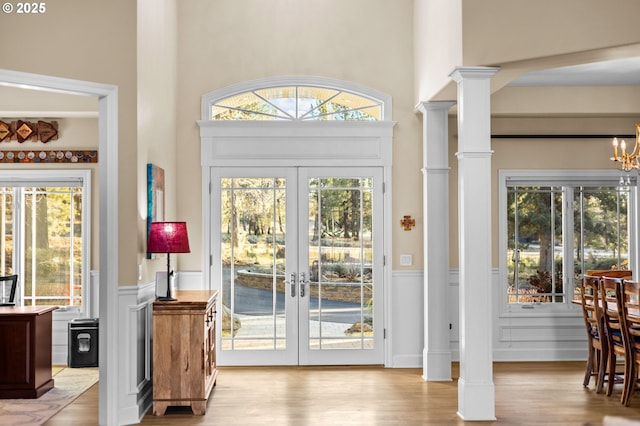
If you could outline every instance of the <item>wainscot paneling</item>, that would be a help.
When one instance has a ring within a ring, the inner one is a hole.
[[[118,334],[118,361],[119,387],[118,392],[120,400],[119,405],[119,424],[138,424],[152,404],[152,385],[151,381],[152,373],[151,345],[152,329],[152,305],[155,299],[155,281],[137,286],[118,287],[118,328],[123,331]]]
[[[393,368],[422,368],[422,358],[424,343],[424,292],[423,287],[424,275],[422,271],[392,271],[392,280],[387,293],[389,299],[387,303],[389,307],[386,311],[389,319],[387,323],[387,337],[391,358],[389,366]]]
[[[558,306],[556,312],[544,312],[545,306],[533,309],[523,309],[521,305],[505,306],[504,287],[498,270],[494,270],[492,275],[493,301],[493,351],[494,361],[539,361],[582,360],[586,359],[586,336],[582,316],[578,307],[571,305]]]
[[[502,342],[514,343],[512,342],[559,342],[578,341],[582,342],[585,340],[583,335],[584,331],[584,324],[570,325],[542,325],[530,324],[518,326],[499,324],[499,340]]]

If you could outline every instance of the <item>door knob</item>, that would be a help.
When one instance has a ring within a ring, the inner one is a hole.
[[[295,297],[296,295],[296,275],[295,273],[291,273],[290,276],[291,277],[290,281],[285,281],[286,286],[287,285],[290,285],[290,289],[291,297]]]
[[[305,297],[305,286],[307,283],[307,281],[305,279],[306,277],[304,272],[301,272],[300,275],[300,298]]]

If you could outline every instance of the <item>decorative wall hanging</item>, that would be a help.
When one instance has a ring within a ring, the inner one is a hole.
[[[409,215],[404,215],[403,220],[400,221],[400,225],[403,226],[404,230],[406,231],[410,231],[415,225],[415,219],[414,219]]]
[[[0,120],[0,142],[8,142],[16,140],[20,143],[27,141],[48,143],[47,142],[58,139],[58,123],[55,121],[48,121],[38,120],[36,123],[23,120],[12,121],[10,122]]]
[[[164,193],[165,189],[164,180],[164,170],[154,164],[148,163],[147,166],[147,192],[148,200],[147,223],[147,241],[148,239],[152,222],[157,222],[164,221],[165,200]],[[147,259],[157,258],[157,254],[147,253]]]
[[[10,128],[10,124],[3,121],[0,121],[0,142],[2,142],[6,140],[8,141],[14,133],[12,132]]]
[[[22,143],[34,134],[34,128],[33,124],[22,120],[17,121],[16,129],[15,134],[16,132],[18,142]]]
[[[53,138],[57,138],[57,123],[55,127],[51,122],[39,121],[37,122],[38,126],[37,129],[39,138],[41,142],[46,143],[53,139]]]
[[[0,152],[0,163],[98,163],[98,151],[92,150],[4,150]]]

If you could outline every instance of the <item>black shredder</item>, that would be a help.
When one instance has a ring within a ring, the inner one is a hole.
[[[84,319],[75,319],[70,321],[68,325],[68,367],[98,367],[99,320],[96,318],[86,318]]]

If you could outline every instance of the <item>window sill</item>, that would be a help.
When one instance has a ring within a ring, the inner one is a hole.
[[[582,313],[580,307],[572,303],[554,304],[515,304],[503,305],[499,317],[504,318],[529,317],[581,317]]]

